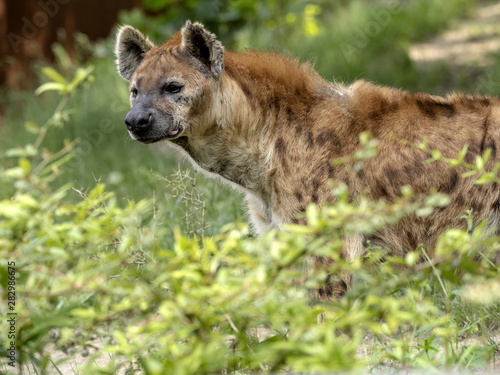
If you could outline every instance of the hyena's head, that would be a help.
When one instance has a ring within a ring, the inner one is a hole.
[[[157,47],[137,30],[130,26],[121,27],[118,33],[115,49],[117,67],[121,76],[129,81],[131,109],[125,119],[125,123],[132,138],[144,143],[151,143],[166,139],[174,140],[180,137],[188,137],[207,121],[206,117],[210,112],[211,104],[219,77],[224,68],[223,59],[224,48],[213,34],[208,31],[199,23],[192,23],[188,21],[183,28],[162,46]]]

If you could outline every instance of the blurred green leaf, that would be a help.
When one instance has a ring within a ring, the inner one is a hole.
[[[55,82],[65,86],[67,83],[66,79],[59,73],[54,69],[50,67],[45,67],[43,68],[42,69],[43,73],[53,80]]]
[[[57,91],[61,94],[63,94],[67,92],[67,88],[65,84],[56,82],[48,82],[43,84],[35,90],[35,95],[39,95],[47,91]]]
[[[67,90],[72,91],[87,79],[90,75],[94,68],[93,66],[90,66],[86,68],[85,69],[81,68],[78,69],[75,75],[75,76],[71,82],[68,86],[70,88]]]
[[[25,124],[25,129],[29,132],[33,134],[39,134],[41,129],[40,128],[37,123],[36,123],[32,121],[26,121]]]

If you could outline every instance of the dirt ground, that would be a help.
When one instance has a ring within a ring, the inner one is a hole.
[[[447,31],[433,39],[423,43],[419,43],[412,46],[409,51],[410,58],[417,64],[442,63],[461,67],[468,66],[474,66],[485,67],[492,64],[491,55],[500,53],[500,3],[495,3],[482,6],[478,10],[473,18],[462,21],[455,27]]]

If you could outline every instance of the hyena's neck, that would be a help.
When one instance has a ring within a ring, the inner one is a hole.
[[[227,52],[225,56],[225,69],[217,84],[218,89],[212,93],[210,109],[204,119],[205,125],[198,128],[204,129],[202,133],[191,135],[188,145],[184,147],[197,164],[206,172],[215,174],[251,192],[267,206],[273,193],[273,172],[277,167],[274,159],[279,138],[290,137],[290,132],[297,132],[299,127],[306,129],[314,120],[318,106],[325,106],[320,99],[322,96],[333,97],[336,91],[307,65],[299,66],[297,62],[282,56],[254,53],[239,54]],[[289,151],[300,156],[301,151],[297,149]]]
[[[266,174],[269,168],[269,144],[270,140],[265,125],[265,120],[249,104],[237,82],[227,76],[223,76],[218,83],[218,89],[209,96],[212,103],[211,108],[203,120],[204,124],[197,124],[197,133],[191,133],[189,139],[179,139],[176,143],[185,150],[196,166],[200,167],[203,172],[212,177],[220,177],[225,181],[265,201],[269,195],[266,183]]]

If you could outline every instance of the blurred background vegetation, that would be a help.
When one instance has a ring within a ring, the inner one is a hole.
[[[329,307],[340,318],[325,329],[317,329],[316,316],[323,307],[303,305],[305,297],[289,285],[294,272],[286,267],[315,247],[325,252],[325,243],[309,245],[304,237],[283,235],[276,240],[273,235],[253,240],[244,228],[229,232],[227,223],[246,222],[241,196],[215,181],[207,180],[173,157],[163,145],[145,146],[131,141],[122,122],[129,109],[127,83],[117,75],[113,55],[114,35],[118,24],[132,24],[160,44],[189,19],[203,22],[230,50],[274,50],[313,62],[324,79],[349,83],[360,78],[409,90],[442,94],[451,90],[491,95],[500,95],[499,56],[493,53],[475,62],[473,55],[464,66],[454,61],[423,62],[410,58],[414,44],[429,40],[492,2],[473,0],[269,0],[169,0],[75,1],[0,0],[0,83],[0,258],[15,258],[23,271],[20,276],[22,335],[19,339],[21,360],[39,369],[48,367],[47,341],[69,355],[76,342],[90,349],[86,342],[97,335],[113,346],[107,352],[122,356],[103,373],[113,373],[125,359],[149,373],[231,373],[270,370],[345,370],[390,363],[421,368],[482,366],[496,356],[499,346],[491,341],[486,332],[497,330],[500,312],[497,302],[479,307],[467,304],[453,305],[464,292],[452,253],[457,242],[472,243],[480,234],[453,233],[442,242],[451,255],[434,268],[417,266],[410,258],[403,262],[412,269],[399,279],[388,261],[379,274],[367,274],[356,265],[341,264],[366,283],[346,299]],[[479,290],[498,275],[490,264],[478,269],[468,252],[461,275],[478,281]],[[308,233],[322,233],[338,247],[341,225],[311,212],[314,224]],[[483,335],[482,345],[461,352],[457,340],[474,331]],[[369,360],[358,363],[356,359],[367,330],[375,332],[370,338],[378,347],[362,348],[376,354]],[[245,329],[264,327],[279,335],[263,341],[245,335]],[[499,30],[472,33],[471,39],[500,38]],[[35,94],[36,88],[50,81],[69,89],[50,90]],[[142,351],[156,352],[156,342],[170,357],[155,356],[148,362]],[[377,215],[381,206],[373,206],[359,217]],[[288,323],[300,316],[300,321],[289,336]],[[345,220],[352,220],[352,208],[344,204]],[[230,351],[219,353],[229,339],[235,342]],[[3,268],[0,272],[1,286],[6,285],[7,275]],[[140,328],[130,331],[129,318]],[[75,88],[69,88],[74,77],[80,77]],[[215,271],[229,265],[227,274]],[[136,342],[126,341],[136,334]],[[205,237],[209,244],[196,240]],[[409,340],[401,332],[410,332]]]

